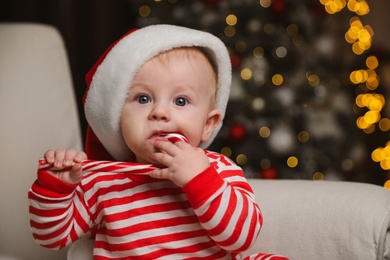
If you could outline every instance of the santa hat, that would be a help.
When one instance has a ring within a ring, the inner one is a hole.
[[[123,161],[128,160],[132,154],[125,142],[120,129],[120,115],[126,99],[128,91],[136,74],[144,63],[160,53],[179,47],[200,47],[207,53],[217,69],[218,79],[216,102],[216,107],[220,112],[223,120],[228,100],[231,81],[231,62],[226,48],[221,40],[209,33],[197,30],[171,25],[152,25],[139,29],[130,31],[115,42],[106,50],[86,76],[87,88],[84,98],[85,115],[89,125],[85,149],[89,159],[104,160],[113,160]],[[222,119],[208,141],[200,144],[204,150],[212,142],[222,125]]]

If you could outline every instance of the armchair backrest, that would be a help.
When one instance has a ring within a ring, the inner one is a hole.
[[[66,252],[60,253],[42,248],[35,243],[30,231],[28,211],[27,192],[36,177],[37,160],[42,157],[45,150],[61,147],[72,147],[81,149],[82,145],[77,109],[70,71],[64,43],[58,31],[51,26],[40,24],[18,23],[0,23],[0,190],[0,258],[4,259],[4,255],[20,259],[61,259],[61,254],[65,260]]]

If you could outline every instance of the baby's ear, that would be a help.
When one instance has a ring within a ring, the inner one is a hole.
[[[221,114],[217,109],[213,109],[215,110],[212,110],[208,113],[208,117],[204,127],[203,129],[202,138],[201,142],[206,142],[210,137],[212,133],[220,121],[221,119]]]

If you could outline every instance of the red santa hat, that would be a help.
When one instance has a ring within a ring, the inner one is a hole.
[[[220,112],[223,120],[228,100],[231,81],[231,64],[227,49],[221,40],[209,33],[201,31],[173,25],[152,25],[136,30],[131,30],[110,46],[86,75],[87,89],[83,99],[86,119],[89,125],[88,129],[85,149],[89,159],[102,160],[112,160],[125,161],[131,158],[132,154],[125,142],[120,129],[120,115],[126,99],[128,91],[136,74],[144,63],[160,53],[179,47],[200,47],[207,53],[217,69],[218,80],[216,100],[216,107]],[[222,119],[208,141],[200,144],[203,149],[207,148],[216,136],[222,125]]]

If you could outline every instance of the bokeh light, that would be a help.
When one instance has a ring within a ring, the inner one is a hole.
[[[352,44],[352,50],[355,54],[360,55],[370,48],[371,47],[372,37],[374,33],[372,29],[369,25],[363,26],[362,22],[361,21],[358,17],[353,17],[350,21],[350,27],[348,31],[347,31],[345,35],[345,39],[347,42]]]
[[[323,4],[325,7],[326,12],[327,12],[330,14],[334,14],[341,11],[346,5],[346,1],[344,0],[320,0],[321,4]]]
[[[236,31],[234,27],[232,26],[226,26],[224,30],[224,34],[228,37],[233,37],[236,33]]]
[[[245,69],[242,69],[241,73],[241,77],[243,80],[247,80],[251,79],[252,75],[252,71],[248,68],[243,68]]]
[[[232,14],[229,14],[226,18],[226,22],[229,26],[233,26],[236,25],[238,20],[236,15]]]
[[[238,165],[245,165],[247,162],[247,156],[244,154],[240,154],[236,157],[236,161]]]
[[[301,131],[298,135],[298,140],[302,143],[304,143],[308,141],[309,139],[309,133],[306,131]]]
[[[265,8],[266,8],[270,7],[271,3],[271,0],[261,0],[259,1],[261,6]]]
[[[259,135],[263,138],[268,138],[270,136],[271,132],[270,128],[266,126],[264,126],[260,128],[259,131]]]
[[[315,181],[321,181],[325,179],[325,175],[321,172],[316,172],[315,174],[314,172],[312,179]]]
[[[146,17],[150,15],[151,11],[150,7],[146,5],[141,5],[143,6],[140,6],[138,11],[140,16],[142,17]]]
[[[287,163],[288,167],[293,168],[295,168],[298,164],[298,158],[294,156],[290,156],[287,160]]]
[[[232,153],[232,149],[229,147],[223,147],[221,150],[221,154],[225,155],[227,157],[231,157]]]
[[[275,74],[272,78],[272,82],[275,86],[279,86],[283,84],[284,79],[282,75],[280,74]]]

